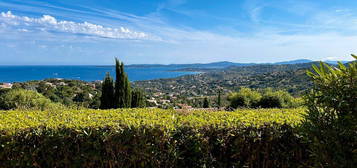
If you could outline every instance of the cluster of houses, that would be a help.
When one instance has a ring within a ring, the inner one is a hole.
[[[13,85],[12,83],[0,83],[0,88],[4,88],[11,89]]]

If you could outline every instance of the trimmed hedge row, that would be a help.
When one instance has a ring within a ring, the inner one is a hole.
[[[210,112],[206,111],[178,112],[173,110],[151,109],[129,109],[107,110],[94,110],[85,109],[81,110],[37,111],[0,111],[0,167],[121,167],[295,167],[308,164],[306,146],[298,135],[295,127],[301,122],[304,109],[243,109],[233,112]]]
[[[117,127],[89,128],[76,129],[72,128],[62,128],[56,129],[41,127],[19,131],[14,134],[1,133],[0,142],[0,167],[106,167],[259,167],[304,167],[308,165],[307,147],[298,136],[296,130],[288,125],[281,125],[273,124],[259,127],[246,126],[232,127],[204,126],[200,127],[182,126],[172,129],[168,129],[161,126],[147,126],[131,127],[123,125]]]

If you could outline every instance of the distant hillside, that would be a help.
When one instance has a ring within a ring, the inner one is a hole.
[[[127,67],[133,67],[138,68],[143,67],[141,68],[154,67],[166,67],[178,70],[190,71],[194,71],[196,69],[222,69],[230,67],[240,67],[244,66],[263,65],[281,65],[302,64],[316,62],[308,59],[296,59],[298,60],[285,61],[281,62],[269,63],[237,63],[226,61],[207,63],[203,63],[183,64],[167,64],[169,65],[161,64],[137,64],[127,65]],[[338,61],[323,61],[329,64],[337,64]],[[343,63],[347,63],[349,61],[340,61]]]
[[[276,65],[274,64],[261,64],[246,66],[232,66],[221,69],[201,69],[203,73],[195,75],[188,75],[176,78],[166,79],[161,79],[146,81],[138,81],[133,83],[136,87],[144,88],[147,93],[152,94],[156,94],[181,97],[189,97],[212,96],[216,95],[218,90],[223,89],[224,93],[235,91],[240,87],[259,88],[265,88],[269,87],[279,89],[284,89],[293,94],[294,95],[301,95],[313,85],[306,74],[307,69],[311,68],[312,64],[317,64],[317,62],[309,62],[311,63],[289,64]]]
[[[236,63],[225,61],[221,61],[223,62],[204,63],[185,64],[170,64],[166,65],[162,64],[134,64],[126,66],[128,67],[134,67],[138,68],[143,67],[147,68],[148,67],[168,67],[181,69],[184,68],[210,68],[215,69],[226,68],[232,66],[243,66],[256,65],[253,63]]]
[[[337,65],[338,63],[339,62],[343,63],[344,64],[348,63],[349,62],[351,61],[333,61],[329,60],[330,61],[322,61],[329,64]]]
[[[278,65],[290,64],[294,64],[309,63],[314,61],[307,59],[297,59],[299,60],[295,60],[289,61],[280,62],[272,63]]]

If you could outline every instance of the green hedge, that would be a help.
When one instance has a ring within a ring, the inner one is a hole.
[[[242,109],[232,112],[189,111],[183,112],[168,110],[143,108],[143,109],[94,110],[84,109],[80,110],[36,111],[0,111],[0,167],[118,167],[241,167],[245,166],[252,167],[292,167],[307,164],[307,148],[300,138],[296,128],[301,122],[304,109]]]
[[[136,127],[123,126],[98,128],[85,128],[77,129],[71,128],[49,129],[44,127],[22,130],[12,134],[2,133],[0,140],[0,167],[296,167],[308,164],[307,148],[291,126],[285,125],[277,125],[263,126],[258,128],[249,126],[231,127],[204,126],[200,127],[182,126],[175,129],[169,129],[159,126],[143,126]]]

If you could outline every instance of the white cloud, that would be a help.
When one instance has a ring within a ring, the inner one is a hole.
[[[334,10],[324,11],[308,9],[304,9],[305,6],[297,7],[290,5],[287,12],[303,17],[309,16],[306,20],[297,23],[286,21],[265,20],[265,4],[248,7],[247,15],[254,24],[249,27],[253,29],[246,33],[240,33],[238,28],[234,27],[230,19],[226,25],[237,31],[229,34],[221,30],[202,30],[182,25],[173,25],[160,15],[137,16],[129,13],[100,8],[96,8],[85,11],[59,10],[39,10],[29,9],[25,11],[23,7],[19,8],[10,8],[14,11],[22,11],[22,13],[31,13],[31,11],[40,11],[47,14],[38,18],[14,15],[10,12],[0,13],[0,34],[2,38],[11,42],[16,42],[18,48],[8,53],[10,55],[17,51],[25,51],[24,47],[36,45],[30,52],[24,52],[23,58],[27,58],[29,54],[36,58],[44,58],[49,57],[49,62],[66,60],[70,63],[82,63],[83,57],[87,61],[93,60],[97,63],[111,63],[113,58],[120,54],[120,58],[129,63],[176,63],[209,62],[226,60],[237,62],[273,62],[304,58],[318,60],[332,59],[337,60],[346,60],[350,59],[349,53],[357,53],[355,45],[357,41],[357,35],[349,32],[356,30],[351,24],[356,17],[348,11],[340,11],[336,14]],[[79,38],[70,34],[82,34],[93,37],[103,37],[95,40],[88,40],[88,38]],[[129,29],[123,27],[127,27],[144,32],[144,36],[139,36]],[[187,16],[192,15],[201,15],[198,11],[182,11],[188,12]],[[153,40],[135,40],[135,42],[115,39],[155,39]],[[39,40],[39,44],[30,44],[26,42],[34,39]],[[203,13],[200,17],[211,18],[216,16]],[[289,5],[282,5],[283,7],[273,7],[282,10]],[[47,48],[42,50],[40,44],[46,44]],[[50,32],[65,32],[58,35]],[[96,59],[99,55],[103,56],[101,60]],[[14,54],[14,59],[22,57]],[[72,22],[77,19],[85,22]],[[157,40],[153,37],[159,37],[164,40]],[[61,20],[52,16],[65,18]],[[252,24],[248,22],[241,25]],[[197,12],[193,14],[189,12]]]
[[[15,15],[10,11],[6,12],[1,12],[0,18],[0,22],[2,22],[2,27],[12,27],[18,30],[23,32],[27,32],[30,30],[36,31],[51,32],[59,32],[66,33],[79,34],[91,36],[95,36],[104,38],[121,39],[146,39],[150,40],[154,38],[146,33],[133,31],[127,28],[123,27],[116,28],[108,27],[87,22],[79,23],[71,21],[58,21],[55,17],[48,15],[44,15],[39,18],[33,18],[25,16],[19,16]]]

